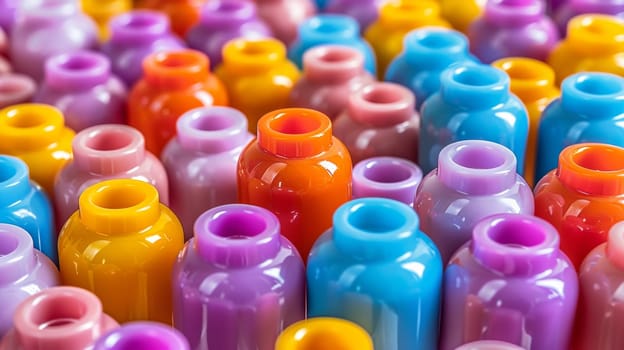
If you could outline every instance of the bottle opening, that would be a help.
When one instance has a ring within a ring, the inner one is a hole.
[[[354,55],[353,51],[349,50],[337,49],[333,49],[331,50],[317,50],[320,54],[318,58],[322,61],[326,63],[339,63],[347,61],[354,59]]]
[[[533,247],[545,243],[546,237],[542,225],[536,225],[535,222],[521,219],[506,219],[504,220],[499,220],[491,226],[488,232],[488,237],[497,244],[512,248],[516,248],[520,249]]]
[[[17,171],[14,166],[10,162],[2,161],[0,159],[0,183],[3,182],[7,181],[14,177],[17,173]],[[2,237],[1,233],[0,237]]]
[[[140,30],[146,28],[148,28],[156,24],[160,21],[158,20],[160,15],[147,11],[134,11],[131,16],[127,16],[127,21],[123,24],[128,28]]]
[[[371,88],[363,90],[362,97],[365,101],[376,104],[389,104],[396,103],[400,102],[404,100],[404,96],[398,89],[388,84],[382,84],[374,84]]]
[[[579,18],[580,22],[580,25],[587,34],[597,37],[601,37],[607,40],[615,36],[621,36],[624,31],[624,24],[619,21],[608,18],[605,16],[584,16]]]
[[[121,149],[128,147],[133,143],[134,139],[131,135],[127,133],[120,130],[103,130],[103,131],[94,133],[89,136],[86,142],[86,147],[96,151],[113,151]]]
[[[227,1],[217,1],[215,4],[215,10],[219,12],[236,12],[247,7],[248,6],[247,4],[243,2]]]
[[[92,56],[82,55],[72,55],[59,64],[59,67],[65,70],[76,71],[89,70],[94,68],[98,66],[97,62],[93,58]]]
[[[40,127],[46,125],[47,122],[45,114],[34,113],[24,110],[20,111],[16,110],[7,113],[7,125],[10,127],[23,129]]]
[[[463,43],[457,35],[453,35],[453,32],[449,31],[427,31],[427,34],[423,36],[418,39],[419,44],[425,47],[429,48],[433,50],[437,50],[454,47]]]
[[[314,330],[306,329],[302,329],[295,333],[295,336],[298,340],[297,345],[297,349],[304,350],[324,350],[345,349],[349,349],[353,347],[353,344],[349,341],[352,339],[347,339],[334,331],[330,329],[315,328]]]
[[[509,75],[512,80],[526,80],[531,81],[544,79],[544,72],[537,66],[542,64],[538,61],[532,61],[521,59],[523,60],[509,60],[501,62],[498,67]]]
[[[594,147],[587,147],[580,149],[572,155],[572,161],[579,166],[590,170],[597,171],[611,172],[614,171],[624,171],[624,152],[621,150],[616,148]]]
[[[66,295],[56,295],[39,299],[37,306],[31,316],[31,322],[40,330],[46,330],[73,324],[78,322],[86,315],[87,309],[86,305],[79,300]]]
[[[406,224],[406,218],[399,212],[391,207],[382,205],[374,205],[360,204],[360,205],[353,207],[348,218],[348,223],[357,230],[373,233],[381,234],[395,231]]]
[[[624,87],[619,78],[606,74],[583,74],[576,80],[574,85],[576,89],[584,93],[594,95],[610,95],[622,92]]]
[[[185,68],[201,64],[200,63],[197,56],[198,55],[193,54],[169,52],[169,53],[157,56],[156,59],[157,64],[163,68],[168,68],[172,69]]]
[[[273,119],[270,124],[270,128],[279,133],[294,135],[311,133],[321,128],[321,121],[317,118],[312,118],[307,116],[294,113],[289,113]]]
[[[19,242],[17,238],[15,236],[0,232],[0,257],[6,256],[12,253],[17,249]]]
[[[491,147],[484,147],[480,145],[470,146],[472,145],[463,145],[457,149],[455,153],[452,157],[453,162],[465,168],[485,170],[497,168],[501,166],[505,163],[506,159],[503,153],[496,149]]]
[[[375,163],[374,165],[368,168],[364,172],[364,177],[371,181],[382,183],[396,183],[405,181],[409,179],[412,175],[410,170],[395,163]]]
[[[132,186],[118,186],[116,187],[108,186],[106,187],[102,187],[100,191],[93,193],[91,200],[95,206],[105,209],[114,210],[125,209],[137,206],[145,200],[146,200],[146,194],[139,188]]]
[[[463,85],[476,86],[487,86],[499,83],[499,76],[488,66],[480,67],[482,66],[465,66],[460,68],[453,71],[452,79],[456,82]]]
[[[217,115],[207,114],[193,120],[190,124],[191,128],[201,131],[216,131],[225,130],[231,128],[235,125],[235,121],[228,115]]]
[[[124,335],[114,346],[114,350],[176,350],[171,346],[173,346],[168,338],[162,338],[160,334],[152,333],[133,333]]]
[[[336,15],[322,15],[319,17],[315,17],[311,18],[308,24],[311,29],[312,30],[318,33],[326,35],[330,35],[343,32],[347,30],[350,30],[349,25],[349,18],[344,16]]]
[[[240,240],[252,238],[264,232],[267,228],[267,224],[263,218],[256,213],[245,211],[238,211],[234,212],[224,212],[212,220],[209,225],[209,230],[214,234],[221,237],[234,240]]]

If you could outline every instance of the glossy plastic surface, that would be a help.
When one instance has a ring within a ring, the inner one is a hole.
[[[185,337],[178,331],[170,327],[156,322],[139,321],[127,323],[101,336],[94,345],[93,350],[190,350],[189,344]]]
[[[380,156],[391,156],[403,158],[414,162],[418,161],[418,140],[420,121],[420,116],[415,110],[415,99],[412,93],[406,88],[397,84],[379,82],[381,83],[372,83],[353,93],[349,99],[347,107],[343,113],[336,118],[333,125],[334,135],[342,141],[350,152],[353,162],[357,163],[368,158]]]
[[[615,16],[622,18],[624,17],[624,3],[618,0],[602,0],[598,1],[592,0],[568,0],[566,1],[560,1],[563,3],[554,12],[553,16],[561,32],[565,33],[569,21],[574,17],[585,14],[601,14]]]
[[[624,76],[624,63],[620,58],[624,50],[624,21],[611,16],[587,14],[573,18],[568,24],[567,36],[557,45],[553,49],[548,59],[548,63],[555,71],[558,85],[567,77],[578,72],[604,72]]]
[[[13,325],[13,316],[18,305],[29,296],[47,288],[58,285],[60,282],[57,268],[50,259],[34,248],[33,240],[25,230],[17,226],[1,223],[0,228],[0,298],[3,306],[0,312],[0,339],[6,334]]]
[[[107,57],[101,54],[87,51],[81,51],[52,57],[46,61],[45,74],[44,80],[39,86],[37,94],[33,98],[34,102],[52,105],[58,108],[64,115],[66,125],[77,132],[91,126],[110,123],[120,124],[125,123],[127,90],[122,82],[115,76],[111,74],[110,62]]]
[[[252,133],[256,133],[258,120],[265,114],[278,109],[288,107],[288,101],[290,93],[300,74],[296,66],[286,58],[286,46],[274,39],[235,39],[226,44],[223,50],[223,64],[216,69],[215,74],[219,77],[226,87],[229,98],[229,106],[237,109],[247,116],[249,129]]]
[[[317,11],[313,0],[254,0],[258,8],[258,14],[265,22],[270,27],[276,38],[288,46],[294,41],[297,35],[297,29],[300,24],[308,18],[315,15]]]
[[[140,7],[158,11],[164,13],[169,17],[172,29],[175,34],[180,37],[184,37],[186,34],[199,20],[202,7],[209,1],[207,0],[142,0]]]
[[[418,229],[419,221],[412,208],[400,202],[383,198],[364,198],[351,201],[341,206],[333,216],[333,228],[319,238],[310,254],[307,267],[308,287],[308,317],[326,316],[342,318],[359,324],[371,335],[376,349],[396,350],[405,349],[437,350],[438,336],[438,323],[442,283],[443,267],[438,250],[430,239]]]
[[[574,265],[578,268],[585,257],[593,248],[607,240],[607,234],[612,225],[624,219],[624,148],[603,144],[581,143],[566,147],[560,154],[558,167],[542,178],[535,188],[535,215],[548,221],[555,226],[561,236],[561,248],[570,258]]]
[[[298,28],[298,35],[296,40],[289,46],[288,53],[289,59],[301,68],[303,65],[303,56],[305,52],[311,48],[321,45],[332,44],[351,47],[357,49],[364,57],[364,65],[368,72],[372,74],[376,74],[376,58],[372,48],[364,39],[360,37],[360,30],[358,22],[351,18],[345,15],[329,14],[323,14],[311,17],[302,23]]]
[[[561,98],[554,100],[544,111],[540,120],[538,137],[535,178],[536,182],[550,171],[556,168],[560,153],[566,146],[579,143],[590,142],[604,143],[624,147],[624,78],[609,74],[590,72],[588,73],[578,73],[565,79],[562,85]]]
[[[90,290],[101,299],[105,311],[121,323],[138,320],[147,320],[170,324],[172,320],[172,271],[177,255],[183,246],[184,238],[181,225],[173,213],[166,207],[158,202],[158,191],[151,185],[140,180],[116,179],[99,182],[89,187],[80,196],[79,209],[68,221],[61,231],[59,241],[60,272],[64,283]]]
[[[83,289],[72,287],[63,286],[49,288],[27,298],[17,308],[14,319],[14,327],[0,344],[0,350],[61,350],[81,350],[90,349],[98,338],[106,332],[119,326],[117,322],[102,312],[102,304],[95,295]]]
[[[79,207],[79,197],[84,190],[92,185],[105,180],[120,178],[136,179],[152,184],[158,190],[159,200],[166,206],[169,202],[169,188],[167,174],[159,159],[145,149],[145,142],[141,132],[129,126],[108,124],[88,128],[77,134],[72,143],[73,161],[68,162],[55,178],[55,204],[57,223],[60,228]]]
[[[439,0],[441,12],[441,16],[449,22],[455,29],[464,33],[467,33],[469,27],[476,19],[480,17],[488,0]]]
[[[327,13],[341,14],[349,16],[355,19],[359,24],[361,32],[363,32],[379,17],[379,9],[386,0],[329,0],[324,12]]]
[[[44,65],[46,60],[55,55],[82,50],[96,49],[98,45],[98,35],[96,26],[92,19],[80,11],[78,0],[58,0],[56,1],[25,1],[19,8],[16,14],[15,21],[11,31],[10,50],[10,55],[13,66],[16,71],[30,76],[37,81],[42,81],[44,74]]]
[[[425,101],[421,109],[421,131],[419,139],[419,165],[426,174],[437,166],[437,158],[441,149],[456,141],[473,139],[486,140],[498,143],[513,151],[517,160],[517,172],[522,174],[524,170],[524,161],[529,125],[529,119],[526,109],[520,100],[510,92],[510,78],[503,72],[490,66],[467,63],[459,63],[445,70],[441,77],[441,89]]]
[[[175,136],[175,126],[178,119],[181,115],[189,110],[197,107],[228,104],[228,98],[226,90],[221,81],[209,71],[209,62],[206,56],[198,51],[190,50],[181,50],[177,51],[168,51],[152,54],[143,61],[144,77],[133,87],[128,99],[128,123],[142,132],[145,137],[146,149],[159,157],[164,146]]]
[[[460,346],[454,350],[524,350],[524,348],[519,346],[506,342],[494,340],[484,340],[480,341],[471,342]]]
[[[523,103],[527,111],[529,118],[529,130],[525,160],[524,178],[532,187],[535,183],[535,172],[537,152],[537,145],[538,129],[543,111],[554,99],[560,96],[560,91],[555,85],[554,71],[546,64],[535,59],[516,57],[509,57],[493,62],[492,66],[502,70],[510,77],[510,86],[511,92],[519,98]]]
[[[578,281],[574,268],[569,260],[559,249],[559,237],[556,230],[548,223],[531,215],[499,214],[482,220],[474,228],[472,241],[464,246],[454,255],[446,269],[445,276],[444,309],[440,350],[451,350],[464,343],[479,340],[500,340],[509,342],[530,350],[566,350],[570,344],[578,293]]]
[[[186,245],[178,259],[173,273],[174,307],[174,324],[189,340],[193,349],[211,349],[234,350],[245,348],[264,350],[273,350],[277,335],[286,327],[305,318],[305,270],[302,259],[292,244],[280,234],[280,225],[276,216],[267,210],[256,206],[240,204],[232,204],[217,207],[207,211],[198,218],[194,226],[195,236]]]
[[[339,318],[321,317],[316,317],[295,323],[282,332],[278,338],[274,350],[334,350],[338,349],[343,350],[373,350],[373,345],[371,337],[363,328],[356,324]]]
[[[202,107],[187,112],[177,122],[177,137],[170,141],[164,150],[161,158],[167,171],[171,192],[170,208],[176,213],[184,228],[186,241],[193,237],[193,226],[196,220],[203,212],[217,206],[237,202],[237,189],[236,170],[240,153],[253,137],[248,131],[247,120],[243,114],[229,107]]]
[[[332,136],[332,126],[330,120],[323,114],[313,110],[293,108],[278,110],[267,114],[260,119],[257,138],[246,147],[241,155],[238,166],[238,198],[240,202],[261,206],[275,213],[280,221],[282,234],[294,244],[303,258],[307,258],[310,249],[318,237],[331,226],[333,212],[341,205],[351,199],[351,190],[352,162],[346,147],[336,138]]]
[[[0,154],[12,155],[20,158],[28,165],[31,178],[43,187],[50,197],[54,192],[53,187],[55,177],[66,162],[72,159],[71,148],[71,143],[75,133],[70,129],[65,127],[63,117],[60,111],[54,107],[41,104],[20,104],[4,108],[0,112]]]
[[[0,28],[6,32],[9,33],[14,24],[15,20],[15,13],[19,4],[19,0],[0,0]]]
[[[490,63],[498,59],[509,57],[527,57],[544,61],[560,38],[559,33],[553,21],[545,13],[545,5],[543,0],[493,0],[486,3],[483,14],[470,25],[467,33],[470,40],[471,51],[484,63]]]
[[[534,211],[534,201],[531,189],[520,175],[516,173],[516,158],[510,150],[503,146],[492,142],[476,140],[467,140],[453,143],[445,147],[440,153],[437,169],[430,172],[422,181],[414,201],[414,209],[420,218],[422,231],[429,235],[440,250],[445,265],[454,252],[471,239],[473,229],[480,220],[491,215],[501,213],[515,213],[532,215]]]
[[[417,189],[423,177],[423,173],[415,163],[404,159],[393,157],[372,157],[359,162],[354,166],[352,178],[353,182],[353,198],[374,197],[379,197],[393,199],[412,206]]]
[[[464,61],[477,62],[476,58],[468,52],[468,39],[461,33],[447,28],[427,28],[417,29],[407,34],[404,39],[403,51],[391,61],[386,72],[384,80],[400,84],[410,89],[415,96],[418,111],[425,100],[440,89],[440,77],[443,71],[453,64]]]
[[[201,51],[209,57],[211,64],[215,67],[219,65],[222,61],[222,49],[226,43],[235,38],[246,38],[250,39],[272,37],[272,32],[265,22],[258,17],[256,5],[252,2],[247,0],[214,0],[207,3],[202,9],[201,16],[199,22],[186,33],[186,41],[191,48]]]
[[[380,78],[384,77],[386,69],[393,59],[402,51],[404,38],[407,33],[417,28],[429,26],[444,27],[450,27],[450,24],[440,17],[440,10],[438,2],[433,0],[414,1],[410,0],[393,0],[385,2],[380,9],[379,18],[366,29],[364,36],[373,48],[377,59],[377,71]]]
[[[30,102],[36,91],[37,87],[36,83],[30,77],[20,74],[7,73],[3,74],[0,74],[0,109],[14,105]]]
[[[81,0],[81,5],[82,11],[88,15],[94,20],[98,27],[100,41],[103,41],[108,39],[110,35],[110,30],[108,23],[111,19],[118,15],[128,12],[132,9],[132,0]]]
[[[163,51],[179,50],[184,48],[184,43],[170,32],[170,22],[164,14],[147,10],[136,10],[114,17],[109,24],[111,34],[110,39],[102,45],[102,52],[110,58],[113,73],[121,78],[130,89],[141,77],[142,71],[142,61],[151,54]]]

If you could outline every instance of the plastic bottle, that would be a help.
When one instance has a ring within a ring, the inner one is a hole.
[[[436,168],[438,155],[441,149],[455,141],[475,139],[486,140],[498,143],[512,150],[517,160],[517,172],[523,174],[526,145],[528,136],[529,120],[526,109],[520,100],[510,92],[510,79],[504,72],[489,66],[465,62],[455,64],[443,72],[441,78],[441,89],[425,101],[421,108],[421,122],[419,140],[419,165],[425,174]]]
[[[282,332],[278,338],[274,350],[333,350],[337,349],[346,350],[373,350],[373,344],[370,335],[360,326],[352,322],[337,318],[323,317],[316,317],[295,323]]]
[[[184,336],[178,331],[170,327],[156,322],[139,321],[127,323],[101,336],[94,345],[93,350],[146,350],[150,349],[155,350],[190,350],[188,342]]]
[[[42,81],[44,74],[44,66],[47,59],[58,54],[69,53],[77,51],[97,49],[98,45],[97,29],[95,23],[85,14],[80,11],[78,0],[57,0],[45,1],[22,1],[16,12],[15,22],[11,30],[10,45],[10,56],[13,66],[16,71],[30,76],[37,81]]]
[[[277,335],[286,327],[305,318],[305,269],[301,258],[292,244],[280,234],[280,225],[276,216],[262,207],[240,204],[232,204],[217,207],[207,211],[198,218],[194,226],[195,236],[188,242],[178,258],[173,274],[174,324],[188,339],[193,349],[209,349],[234,350],[245,348],[263,350],[273,350]]]
[[[419,220],[412,208],[400,202],[383,198],[362,198],[348,202],[337,209],[333,217],[333,228],[319,238],[312,249],[307,265],[308,289],[308,317],[336,317],[354,322],[363,327],[372,337],[376,349],[394,350],[407,349],[437,350],[438,338],[438,327],[443,267],[438,250],[430,239],[419,230]]]
[[[168,18],[164,14],[147,10],[136,10],[115,17],[109,22],[110,38],[102,46],[102,51],[111,61],[112,70],[130,89],[142,76],[142,61],[151,54],[164,51],[176,51],[184,48],[184,43],[170,32],[170,24]]]
[[[430,27],[415,30],[407,34],[404,39],[403,51],[391,61],[385,75],[385,81],[397,83],[410,89],[416,98],[416,107],[418,111],[425,100],[440,89],[440,77],[443,71],[453,64],[466,61],[478,63],[478,60],[468,52],[468,40],[466,36],[459,32],[443,28]]]
[[[364,70],[364,55],[353,48],[337,45],[322,45],[307,50],[303,57],[303,75],[295,84],[290,93],[289,105],[305,108],[315,109],[325,114],[333,121],[347,107],[350,96],[358,90],[375,81],[374,77]]]
[[[177,255],[183,246],[184,240],[182,228],[177,218],[167,207],[159,203],[158,193],[154,186],[142,181],[126,179],[114,179],[100,182],[89,187],[80,195],[79,209],[67,222],[61,231],[59,238],[60,273],[64,283],[90,290],[101,299],[105,311],[121,323],[139,320],[146,320],[172,324],[172,271]]]
[[[57,107],[64,115],[66,125],[77,132],[91,126],[110,123],[121,124],[125,122],[126,100],[127,91],[123,83],[115,76],[111,75],[110,62],[107,57],[101,54],[87,51],[80,51],[52,57],[46,61],[45,76],[34,98],[35,102],[48,104]]]
[[[379,17],[379,11],[385,0],[329,0],[326,8],[323,12],[328,13],[342,14],[353,18],[358,22],[362,33]]]
[[[64,125],[64,119],[62,114],[56,107],[40,104],[21,104],[10,106],[0,110],[0,154],[12,155],[20,158],[28,165],[31,178],[41,186],[50,197],[54,192],[54,179],[66,162],[72,159],[71,143],[75,133]]]
[[[543,112],[539,124],[537,144],[535,178],[536,182],[557,166],[560,152],[568,145],[587,142],[594,142],[610,144],[624,147],[624,127],[621,123],[624,119],[624,78],[610,74],[589,72],[575,74],[565,79],[562,85],[561,97],[553,101]]]
[[[501,341],[493,340],[483,340],[481,341],[477,341],[465,344],[458,347],[454,350],[524,350],[524,348],[515,345],[510,343]]]
[[[372,48],[360,35],[360,30],[358,22],[354,19],[345,15],[331,14],[324,14],[311,17],[304,21],[298,28],[298,35],[296,40],[291,43],[288,50],[288,58],[300,68],[303,66],[303,56],[306,51],[313,47],[321,45],[332,44],[351,47],[357,49],[364,57],[364,66],[369,73],[376,74],[376,63],[375,54]]]
[[[530,215],[512,214],[498,214],[481,220],[474,228],[471,243],[465,245],[455,253],[445,271],[444,313],[442,323],[441,350],[455,349],[458,345],[477,340],[502,340],[529,350],[568,350],[574,319],[574,314],[578,297],[578,279],[572,264],[559,249],[559,237],[554,227],[545,221]]]
[[[144,181],[153,185],[158,190],[159,200],[166,206],[169,202],[169,188],[167,174],[159,159],[145,149],[145,142],[141,133],[134,128],[124,125],[107,124],[91,127],[78,133],[72,143],[73,161],[68,162],[55,178],[55,204],[57,223],[60,228],[79,207],[79,197],[86,188],[101,181],[120,178],[134,179]]]
[[[36,83],[28,76],[20,74],[7,73],[5,74],[0,74],[0,108],[3,108],[24,103],[30,102],[36,91],[37,87]]]
[[[418,166],[412,162],[404,159],[393,157],[372,157],[359,162],[354,166],[352,178],[353,182],[353,198],[374,197],[379,197],[393,199],[412,206],[415,197],[416,191],[423,177],[422,172]]]
[[[108,26],[109,21],[116,16],[128,12],[132,9],[132,0],[81,0],[81,3],[83,12],[87,14],[94,20],[98,27],[99,37],[102,42],[108,39],[110,35],[110,29]]]
[[[276,38],[288,46],[295,40],[297,33],[297,29],[300,24],[308,18],[314,16],[317,11],[313,0],[255,0],[258,10],[258,14],[267,24],[271,29]]]
[[[558,166],[541,179],[535,188],[535,215],[549,221],[557,230],[561,237],[561,248],[568,256],[577,269],[585,257],[593,248],[607,240],[608,230],[616,223],[624,219],[624,148],[605,144],[582,143],[568,146],[560,153]]]
[[[255,134],[258,121],[263,115],[277,109],[288,107],[288,101],[290,93],[300,74],[296,66],[286,58],[286,47],[278,40],[266,38],[268,39],[235,39],[227,43],[223,50],[223,64],[216,69],[215,74],[219,77],[226,87],[229,98],[229,106],[237,109],[247,116],[249,130]]]
[[[39,251],[34,249],[33,240],[25,230],[17,226],[1,223],[0,228],[0,297],[3,301],[3,306],[0,312],[0,340],[6,334],[13,325],[13,316],[18,305],[26,298],[44,289],[58,285],[60,282],[57,269],[51,260]]]
[[[567,25],[572,18],[584,14],[601,14],[619,17],[624,17],[624,3],[616,0],[603,0],[599,1],[589,0],[562,0],[560,6],[553,13],[553,18],[557,24],[561,32],[562,33],[566,33]]]
[[[466,34],[468,31],[469,27],[476,19],[480,17],[488,0],[440,0],[441,16],[451,24],[453,28]]]
[[[19,0],[0,0],[0,28],[7,33],[10,33],[15,21],[15,14],[19,4]]]
[[[271,37],[272,33],[269,27],[258,17],[255,3],[247,0],[214,0],[207,3],[202,9],[200,20],[195,26],[190,29],[186,35],[186,41],[191,48],[201,51],[209,57],[211,64],[215,67],[219,65],[222,61],[222,50],[226,43],[235,38],[244,38],[253,39]]]
[[[119,326],[117,322],[102,311],[102,304],[95,295],[83,289],[72,287],[63,286],[46,289],[26,299],[17,307],[14,318],[14,327],[0,343],[0,350],[35,350],[46,349],[81,350],[90,349],[95,341],[104,333]]]
[[[328,117],[315,110],[293,108],[278,110],[267,114],[259,120],[257,138],[248,144],[241,154],[238,166],[238,202],[261,206],[273,212],[279,218],[283,235],[296,246],[303,259],[307,258],[310,249],[317,238],[326,230],[330,228],[333,212],[341,205],[351,199],[351,187],[352,165],[350,156],[345,146],[336,138],[332,136],[332,124]]]
[[[143,0],[139,7],[154,10],[165,14],[169,17],[172,29],[175,34],[180,37],[183,38],[192,27],[199,21],[202,7],[209,1],[207,0]]]
[[[228,104],[228,98],[226,90],[222,82],[209,71],[209,62],[206,56],[198,51],[188,50],[169,51],[152,54],[143,61],[144,76],[131,90],[128,100],[128,123],[143,133],[145,137],[147,150],[159,157],[166,143],[175,136],[175,125],[179,117],[189,110],[197,107]]]

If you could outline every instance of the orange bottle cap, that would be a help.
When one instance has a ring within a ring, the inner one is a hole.
[[[189,50],[179,50],[154,53],[147,57],[143,62],[143,68],[146,81],[150,84],[170,89],[183,88],[205,80],[209,74],[209,61],[208,57],[199,51]]]
[[[614,196],[621,195],[624,191],[624,148],[606,144],[594,143],[583,143],[571,145],[567,147],[560,153],[557,174],[561,182],[568,187],[584,194],[604,196]]]

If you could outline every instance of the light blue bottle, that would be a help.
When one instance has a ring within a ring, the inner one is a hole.
[[[333,219],[334,226],[317,240],[309,256],[307,270],[308,294],[308,317],[330,316],[350,320],[365,328],[373,338],[375,349],[392,350],[414,349],[429,350],[437,349],[443,266],[439,252],[431,240],[419,230],[419,219],[411,207],[395,200],[382,198],[361,198],[346,203],[336,210]]]
[[[535,184],[551,170],[556,168],[558,164],[559,153],[566,147],[572,144],[591,142],[604,143],[624,147],[624,78],[612,74],[590,72],[571,75],[562,82],[561,89],[561,97],[551,102],[542,114],[538,130],[538,138],[535,173]]]
[[[527,111],[522,102],[509,91],[510,80],[506,73],[490,66],[468,62],[461,62],[452,65],[442,73],[440,90],[429,97],[421,107],[421,121],[419,143],[419,164],[424,173],[428,173],[437,167],[439,153],[442,148],[456,141],[475,139],[491,141],[509,148],[517,157],[517,173],[523,173],[529,122]]]
[[[414,30],[404,37],[403,52],[393,60],[386,71],[385,80],[403,85],[411,90],[416,98],[416,106],[418,110],[426,99],[440,89],[440,77],[443,71],[453,64],[459,62],[468,61],[476,63],[477,59],[469,53],[467,37],[460,32],[443,28],[427,27],[426,28]]]
[[[376,61],[374,52],[371,47],[360,35],[360,28],[358,22],[349,16],[334,14],[321,14],[309,18],[305,21],[301,23],[298,29],[298,38],[289,46],[288,58],[300,68],[302,68],[302,62],[303,54],[309,49],[316,46],[327,44],[342,45],[352,47],[360,51],[364,56],[365,60],[364,64],[367,71],[374,75],[376,74]]]
[[[330,1],[331,0],[315,0],[314,2],[317,8],[317,11],[323,11],[327,6]]]
[[[33,240],[35,248],[41,251],[58,265],[57,242],[51,203],[45,193],[40,186],[29,179],[29,171],[27,166],[21,159],[10,156],[0,155],[0,223],[10,224],[21,227],[29,233]]]

